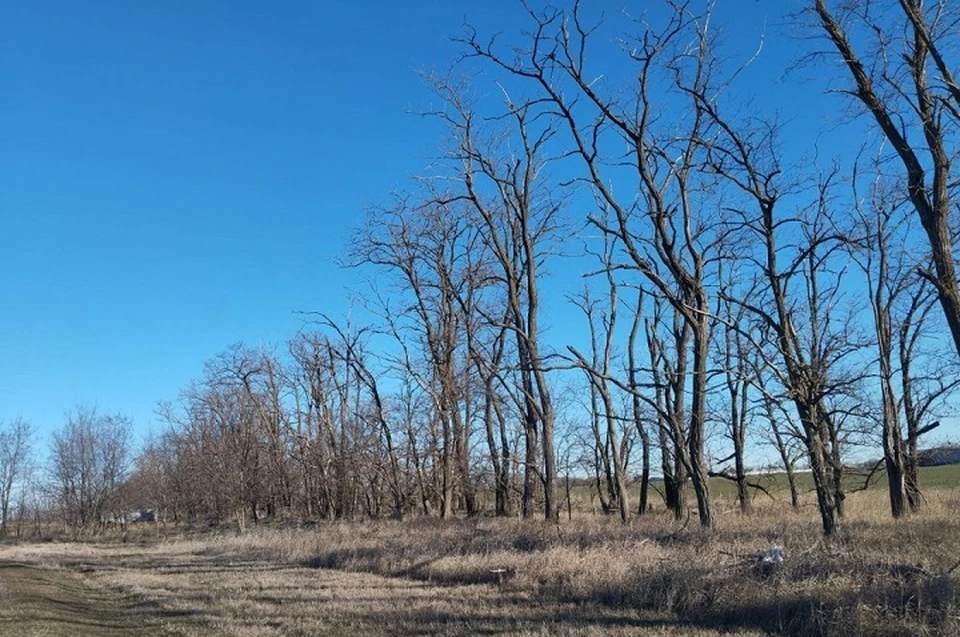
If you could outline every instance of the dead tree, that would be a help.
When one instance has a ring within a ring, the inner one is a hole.
[[[776,397],[770,394],[762,381],[762,367],[755,376],[757,383],[754,388],[761,394],[760,402],[769,428],[769,438],[775,446],[786,476],[793,510],[799,509],[800,504],[796,473],[796,464],[804,455],[802,445],[805,438],[801,428],[795,423],[792,412],[784,407],[790,401],[784,397]]]
[[[857,193],[854,179],[854,200],[860,236],[850,240],[851,258],[858,264],[864,275],[872,313],[879,374],[883,450],[891,512],[895,519],[906,514],[906,459],[901,421],[900,401],[895,388],[896,380],[894,310],[899,298],[909,292],[908,286],[914,283],[909,275],[914,266],[903,251],[897,252],[891,244],[898,239],[907,220],[899,217],[897,205],[886,194],[881,184],[875,180],[871,187],[869,204],[866,208]]]
[[[620,421],[624,420],[615,407],[614,386],[611,380],[613,374],[614,344],[617,333],[620,304],[620,285],[616,279],[614,258],[616,246],[611,236],[604,235],[602,250],[597,256],[601,268],[596,274],[604,280],[605,303],[592,300],[589,287],[585,287],[583,293],[574,301],[586,318],[590,337],[590,359],[573,347],[568,347],[575,364],[584,371],[591,390],[591,401],[596,449],[606,471],[608,490],[623,523],[628,524],[630,513],[627,485],[625,449],[621,448],[621,439],[624,445],[629,439],[629,435],[622,436],[618,430]],[[596,422],[601,419],[605,422],[605,430],[602,436]],[[620,381],[617,385],[623,387],[626,382]]]
[[[769,370],[790,396],[802,427],[803,438],[814,481],[824,534],[833,535],[843,508],[842,470],[838,424],[830,402],[850,388],[854,381],[839,371],[843,360],[861,347],[853,336],[850,313],[843,314],[842,303],[844,267],[833,267],[843,246],[843,234],[835,230],[831,215],[831,173],[817,184],[815,200],[806,211],[781,217],[781,192],[785,185],[775,144],[775,131],[768,126],[753,126],[740,131],[720,113],[718,105],[705,94],[697,96],[707,117],[719,131],[707,159],[711,168],[743,195],[742,202],[729,208],[737,216],[730,219],[745,244],[746,266],[753,271],[747,290],[759,291],[751,295],[742,290],[725,290],[724,298],[743,307],[758,325],[751,337]]]
[[[503,123],[504,129],[495,133],[483,131],[482,122],[467,102],[464,88],[436,80],[436,91],[449,108],[434,114],[449,126],[456,144],[450,155],[454,178],[462,183],[462,191],[452,193],[444,203],[465,202],[471,207],[484,247],[491,256],[494,284],[503,291],[505,314],[484,315],[491,324],[506,328],[513,337],[519,381],[518,392],[523,400],[522,415],[525,449],[522,512],[526,518],[534,515],[537,482],[542,484],[546,519],[558,518],[554,430],[555,412],[547,375],[546,356],[540,328],[540,304],[541,271],[547,258],[561,237],[563,199],[546,187],[541,176],[551,160],[547,148],[556,130],[549,124],[542,125],[536,101],[514,102],[505,94],[503,116],[496,121]],[[509,145],[501,141],[504,135],[514,143]]]
[[[591,390],[591,410],[595,447],[600,460],[598,471],[602,466],[606,474],[606,483],[610,499],[603,504],[606,510],[616,509],[623,523],[628,523],[630,514],[625,465],[618,426],[620,418],[616,408],[610,379],[612,372],[613,341],[616,329],[618,300],[617,287],[607,269],[609,287],[606,308],[599,318],[596,304],[585,291],[580,299],[575,302],[586,317],[590,334],[591,351],[589,360],[575,348],[569,347],[576,365],[583,370]],[[600,420],[605,424],[602,434],[599,425]]]
[[[654,296],[653,315],[645,321],[645,332],[649,366],[647,370],[649,381],[640,385],[641,389],[653,391],[651,396],[635,391],[634,395],[647,402],[656,415],[664,488],[664,499],[666,507],[671,510],[678,521],[686,514],[686,486],[690,473],[690,465],[686,443],[685,391],[690,333],[689,325],[681,319],[677,312],[672,312],[672,322],[665,322],[666,303]]]
[[[637,348],[642,322],[644,302],[644,296],[642,288],[638,288],[636,305],[633,309],[631,325],[627,346],[627,388],[631,401],[631,414],[633,423],[637,430],[641,443],[642,460],[637,515],[644,515],[648,510],[648,504],[651,464],[651,443],[650,436],[646,423],[647,419],[643,407],[640,395],[641,389],[639,382],[639,362]]]
[[[954,241],[951,218],[958,175],[952,165],[956,156],[957,126],[960,121],[960,87],[955,76],[958,37],[956,5],[950,0],[844,3],[834,11],[826,0],[812,0],[812,9],[825,37],[839,56],[839,63],[845,67],[853,86],[843,92],[851,96],[865,109],[892,150],[903,169],[905,195],[925,232],[932,256],[933,268],[920,270],[934,287],[956,349],[960,355],[960,291],[955,264]]]
[[[352,254],[353,263],[374,265],[398,276],[399,309],[384,308],[384,318],[405,354],[400,363],[403,373],[417,380],[432,399],[441,434],[440,450],[442,491],[440,514],[446,518],[454,514],[457,500],[463,498],[468,515],[475,515],[479,509],[469,463],[470,408],[468,377],[472,368],[466,346],[468,323],[477,317],[467,317],[462,299],[477,294],[473,286],[485,283],[473,275],[468,264],[470,253],[481,247],[479,235],[465,207],[437,202],[431,194],[421,203],[409,204],[401,199],[395,206],[376,211],[356,239]],[[423,376],[415,367],[419,356],[410,354],[407,339],[419,344],[429,372]]]
[[[122,415],[100,415],[93,409],[79,407],[69,415],[63,427],[53,433],[50,463],[50,476],[60,510],[68,527],[76,534],[90,532],[100,528],[119,512],[113,504],[129,471],[129,452],[130,420]]]
[[[14,493],[25,489],[31,466],[32,442],[32,429],[30,423],[22,418],[18,417],[8,422],[0,421],[0,535],[4,536],[8,535],[8,525],[12,515],[11,504],[14,500]]]
[[[750,357],[756,357],[756,351],[744,336],[747,313],[742,305],[721,297],[718,301],[717,314],[722,324],[722,348],[718,353],[720,372],[726,392],[725,432],[733,447],[733,452],[727,457],[719,461],[719,465],[733,460],[734,473],[732,477],[723,471],[719,474],[733,479],[737,489],[737,500],[741,513],[747,513],[751,508],[751,500],[748,488],[745,456],[747,424],[750,418],[750,394],[754,380],[753,376],[755,367]],[[725,278],[720,277],[725,289],[733,289],[738,278],[735,264],[731,264]]]
[[[402,519],[407,507],[405,489],[399,463],[397,450],[393,440],[391,425],[387,417],[387,410],[378,379],[378,371],[372,368],[363,340],[366,330],[350,331],[349,327],[342,327],[327,317],[323,317],[323,323],[337,335],[342,355],[350,372],[356,376],[358,387],[365,389],[368,406],[365,411],[373,421],[377,442],[382,440],[387,463],[386,479],[392,498],[392,509],[394,518]],[[373,456],[378,460],[379,453]]]
[[[696,495],[700,524],[708,528],[712,523],[704,444],[707,366],[711,312],[707,279],[711,248],[712,209],[701,189],[706,187],[699,167],[704,123],[700,106],[691,101],[681,117],[669,122],[659,120],[662,109],[655,84],[666,80],[681,95],[691,88],[702,90],[713,81],[713,62],[705,27],[683,4],[676,4],[662,29],[654,29],[638,21],[639,34],[625,43],[623,54],[633,61],[637,70],[634,93],[626,95],[616,89],[606,96],[601,71],[588,69],[588,50],[595,29],[584,26],[578,4],[568,13],[553,9],[528,13],[533,28],[525,48],[506,52],[470,33],[464,41],[468,57],[486,62],[531,87],[543,109],[566,133],[569,155],[578,160],[583,172],[579,181],[586,184],[613,218],[608,225],[598,218],[590,221],[602,231],[615,236],[625,255],[624,262],[664,298],[668,299],[689,330],[690,374],[689,404],[685,458]],[[637,186],[623,195],[613,191],[613,183],[629,176]],[[627,154],[609,154],[611,148],[624,148]]]

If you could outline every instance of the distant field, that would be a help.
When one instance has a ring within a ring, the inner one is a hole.
[[[945,465],[936,467],[921,467],[919,471],[921,489],[939,490],[960,488],[960,465]],[[867,471],[859,470],[850,470],[845,476],[844,484],[848,490],[862,489],[866,485],[868,490],[887,490],[886,473],[881,470],[875,472],[867,484]],[[776,497],[789,497],[786,473],[777,473],[759,476],[751,476],[750,480],[759,484]],[[719,497],[736,497],[736,488],[733,482],[719,478],[711,478],[711,491]],[[811,492],[814,487],[810,473],[796,473],[798,488],[801,492]],[[765,497],[762,493],[757,497]]]
[[[960,489],[960,464],[932,467],[921,467],[920,472],[921,489],[936,490],[947,490]],[[763,487],[773,498],[789,502],[789,494],[786,473],[767,474],[750,476],[750,481]],[[860,490],[866,485],[868,490],[886,490],[886,473],[881,470],[875,471],[868,485],[866,471],[852,470],[845,477],[844,483],[849,491]],[[595,489],[581,483],[571,489],[571,494],[575,507],[581,510],[593,508],[595,496]],[[711,495],[716,498],[731,499],[736,498],[736,486],[732,481],[721,478],[710,478]],[[799,491],[803,494],[812,493],[814,487],[810,473],[797,473],[796,478]],[[656,500],[661,484],[654,480],[651,484],[652,501]],[[757,489],[752,489],[754,497],[761,500],[769,500],[768,496]],[[638,482],[631,484],[631,498],[637,498]]]

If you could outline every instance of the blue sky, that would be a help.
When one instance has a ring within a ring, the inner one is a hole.
[[[295,310],[343,311],[357,274],[334,265],[363,209],[402,185],[436,150],[436,134],[409,112],[429,97],[416,71],[448,63],[452,50],[445,35],[458,31],[465,9],[446,2],[395,3],[245,3],[241,2],[81,3],[39,2],[7,3],[0,26],[0,346],[0,418],[22,414],[44,431],[61,424],[64,412],[80,402],[129,413],[140,427],[151,426],[155,401],[170,398],[200,371],[203,361],[235,341],[279,343],[301,326]]]
[[[279,344],[302,326],[297,310],[321,310],[336,315],[349,311],[349,295],[363,291],[362,274],[336,265],[364,210],[403,186],[441,150],[443,133],[436,123],[409,113],[430,105],[431,96],[417,72],[447,69],[458,48],[449,41],[467,17],[483,33],[518,30],[520,9],[513,0],[482,3],[451,1],[251,2],[76,3],[36,1],[5,4],[0,27],[0,419],[23,415],[45,432],[61,425],[64,413],[79,403],[129,414],[141,432],[153,428],[156,401],[169,399],[201,372],[203,361],[235,342]],[[765,27],[764,55],[751,71],[765,77],[795,56],[797,43],[777,29],[782,14],[766,15],[770,2],[720,2],[719,15],[737,49],[751,51]],[[817,88],[779,79],[770,98],[786,104],[801,94],[816,96]],[[822,125],[828,116],[813,109],[804,114],[810,127]],[[607,11],[616,13],[624,3],[609,1]],[[553,314],[549,323],[565,323],[565,316]]]

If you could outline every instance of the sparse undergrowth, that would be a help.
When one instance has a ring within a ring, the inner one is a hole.
[[[851,495],[848,516],[840,535],[826,542],[808,510],[795,513],[774,505],[760,508],[749,517],[729,512],[715,531],[705,532],[661,515],[635,519],[630,527],[622,527],[612,518],[586,517],[556,524],[485,518],[447,522],[426,519],[400,522],[321,524],[314,530],[268,530],[237,537],[224,537],[206,545],[205,551],[244,554],[320,567],[412,578],[447,584],[496,583],[502,579],[502,587],[571,602],[593,603],[671,613],[685,621],[709,628],[742,628],[789,634],[923,635],[960,634],[960,518],[960,494],[940,492],[931,496],[923,513],[897,522],[886,517],[881,492]],[[786,558],[781,564],[765,564],[761,557],[773,543],[785,546]]]
[[[376,574],[433,584],[455,591],[479,585],[514,601],[514,610],[526,604],[566,604],[568,608],[609,608],[659,618],[709,634],[725,631],[815,635],[960,635],[960,493],[941,491],[930,494],[924,512],[898,521],[888,519],[881,491],[855,494],[848,499],[848,514],[839,536],[826,542],[810,510],[791,511],[776,503],[758,507],[752,515],[742,516],[728,507],[716,530],[705,532],[660,513],[636,519],[626,528],[613,518],[583,515],[557,525],[513,519],[482,518],[452,521],[417,519],[400,522],[318,523],[300,528],[262,528],[240,535],[220,531],[110,549],[120,565],[127,555],[170,556],[191,556],[200,564],[278,565],[301,574],[311,567]],[[43,560],[63,550],[54,545],[18,547],[18,554]],[[781,564],[764,563],[762,556],[774,544],[783,546],[787,555]],[[85,559],[82,547],[71,549],[75,567]],[[311,600],[310,579],[302,577],[303,597]],[[170,589],[159,574],[151,590]],[[204,587],[220,585],[218,577],[197,587],[201,598]],[[197,599],[215,610],[216,600]],[[133,587],[142,576],[130,576]],[[185,574],[191,561],[183,560]]]

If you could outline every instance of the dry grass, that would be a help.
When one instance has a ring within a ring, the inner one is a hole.
[[[778,504],[762,505],[746,518],[728,508],[714,533],[700,532],[693,522],[679,526],[663,515],[637,520],[627,529],[612,519],[583,516],[557,526],[529,522],[485,519],[443,523],[432,519],[409,522],[322,525],[316,532],[275,531],[240,537],[225,537],[207,547],[207,551],[256,556],[261,559],[409,578],[444,584],[493,584],[497,579],[494,569],[506,569],[505,589],[573,603],[586,603],[648,611],[707,628],[746,629],[783,633],[887,635],[960,634],[960,587],[955,566],[960,556],[960,494],[944,491],[931,493],[924,514],[897,521],[888,518],[883,491],[851,495],[841,535],[824,543],[812,509],[793,512]],[[764,568],[758,557],[774,543],[785,546],[788,558],[779,568]]]
[[[190,625],[166,625],[167,633],[181,636],[220,635],[262,637],[363,634],[367,637],[391,635],[565,635],[592,636],[681,635],[691,637],[714,637],[719,633],[683,623],[674,618],[595,604],[578,604],[539,598],[525,591],[507,590],[487,584],[440,585],[431,582],[285,564],[263,557],[264,550],[249,551],[250,535],[243,542],[180,540],[149,546],[59,544],[23,545],[0,551],[0,561],[15,558],[33,566],[35,570],[61,574],[67,581],[82,573],[91,588],[114,591],[114,604],[153,607],[164,617],[189,616]],[[82,623],[95,630],[108,627],[102,615],[91,609],[71,619],[70,625]],[[263,534],[259,541],[288,543],[293,534]],[[21,634],[0,629],[0,636]],[[42,633],[59,636],[65,632]]]
[[[883,491],[852,494],[840,536],[829,542],[822,541],[813,509],[793,512],[780,504],[760,505],[750,517],[723,506],[717,530],[707,533],[658,513],[623,527],[614,519],[583,515],[558,525],[495,519],[320,524],[310,529],[263,529],[243,535],[211,534],[140,545],[23,545],[2,550],[0,558],[92,571],[102,583],[166,609],[195,613],[210,626],[231,635],[414,634],[714,634],[909,635],[960,635],[960,518],[960,492],[932,492],[924,513],[897,522],[888,518]],[[758,558],[773,543],[784,545],[788,558],[778,567],[765,566]]]

